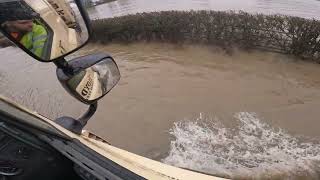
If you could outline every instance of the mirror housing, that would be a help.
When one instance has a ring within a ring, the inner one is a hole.
[[[0,2],[0,31],[10,40],[16,45],[37,60],[44,62],[49,62],[61,59],[84,46],[89,41],[91,30],[89,17],[82,4],[82,0],[75,0],[73,1],[65,0],[4,0]]]
[[[88,55],[81,57],[76,58],[68,62],[68,69],[72,69],[72,72],[66,70],[58,67],[56,72],[58,79],[64,88],[73,96],[77,99],[86,104],[93,104],[97,102],[101,98],[105,95],[119,82],[120,78],[120,72],[116,63],[112,57],[107,54],[101,53],[97,53],[99,54]]]

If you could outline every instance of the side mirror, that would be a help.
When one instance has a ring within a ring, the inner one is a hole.
[[[60,60],[56,62],[57,67],[57,77],[60,82],[65,89],[73,96],[77,99],[86,104],[90,105],[88,110],[84,115],[77,119],[70,117],[65,116],[56,119],[55,122],[67,129],[77,134],[81,134],[83,128],[87,123],[89,119],[93,116],[96,111],[98,105],[97,101],[105,95],[119,82],[120,78],[120,72],[116,63],[111,56],[103,53],[96,54],[76,58],[70,61]]]
[[[74,72],[69,72],[62,68],[57,68],[57,75],[58,79],[64,88],[73,96],[77,99],[86,104],[93,104],[97,102],[101,98],[105,95],[119,82],[120,78],[120,72],[116,63],[111,56],[103,53],[99,53],[97,54],[89,55],[81,57],[68,61],[68,68]]]
[[[90,30],[89,27],[89,19],[79,0],[72,1],[70,0],[2,0],[0,3],[0,29],[3,34],[15,44],[37,60],[41,61],[48,62],[63,58],[65,56],[77,50],[83,46],[88,42]]]

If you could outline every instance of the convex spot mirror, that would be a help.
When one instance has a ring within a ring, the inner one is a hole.
[[[73,96],[82,102],[88,104],[92,104],[94,103],[105,95],[119,82],[120,78],[120,72],[116,63],[111,56],[103,53],[99,53],[97,54],[89,55],[77,58],[76,58],[68,62],[68,67],[74,71],[72,72],[67,72],[63,69],[59,68],[57,70],[57,75],[58,79],[64,88]]]
[[[88,17],[81,4],[78,0],[73,1],[69,0],[0,0],[0,31],[15,44],[37,60],[49,62],[63,57],[73,52],[83,46],[89,40],[89,34]]]

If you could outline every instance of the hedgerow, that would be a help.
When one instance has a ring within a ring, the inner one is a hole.
[[[306,19],[298,17],[279,15],[250,14],[245,12],[223,11],[164,11],[160,12],[141,13],[105,19],[100,19],[92,21],[93,29],[93,42],[98,42],[104,44],[114,42],[125,42],[127,43],[141,41],[155,41],[175,43],[198,43],[218,46],[227,49],[235,47],[248,50],[253,49],[260,49],[279,52],[305,58],[319,60],[320,50],[320,22],[314,19]]]

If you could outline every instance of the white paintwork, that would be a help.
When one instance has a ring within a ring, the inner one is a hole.
[[[84,131],[83,135],[78,135],[71,132],[55,123],[49,119],[35,112],[33,112],[23,107],[12,102],[6,98],[0,96],[0,100],[7,102],[24,111],[37,117],[51,125],[57,129],[71,138],[78,140],[85,145],[103,156],[111,160],[121,166],[147,179],[157,180],[158,179],[195,180],[222,180],[223,178],[216,177],[203,174],[191,171],[168,165],[131,153],[95,139],[96,138],[87,138],[88,133]]]

